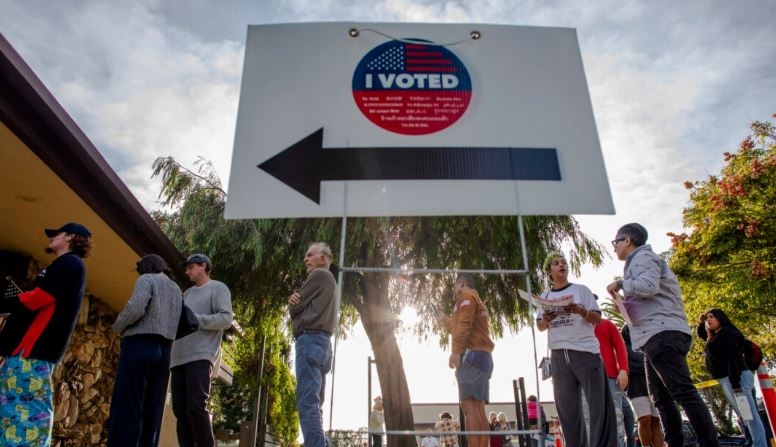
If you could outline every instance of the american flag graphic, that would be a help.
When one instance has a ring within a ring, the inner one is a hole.
[[[23,291],[10,277],[6,277],[7,283],[6,289],[4,292],[4,298],[7,299],[13,298]]]
[[[436,45],[426,40],[415,38],[407,38],[400,40],[391,40],[374,47],[363,56],[354,70],[351,87],[355,104],[367,119],[382,129],[405,135],[424,135],[440,131],[454,124],[466,111],[472,96],[472,83],[466,66],[454,53],[444,46]]]
[[[453,73],[457,71],[454,61],[449,58],[441,51],[437,47],[419,44],[403,43],[390,47],[377,56],[367,64],[367,69],[374,71],[399,71],[433,73]]]

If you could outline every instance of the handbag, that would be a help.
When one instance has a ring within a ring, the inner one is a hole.
[[[197,318],[193,311],[184,303],[182,303],[180,318],[179,320],[175,339],[177,340],[187,336],[197,331],[199,327]]]
[[[11,299],[16,297],[24,291],[13,281],[11,277],[5,277],[5,281],[7,281],[6,287],[3,295],[3,299]],[[3,328],[5,326],[6,320],[10,315],[10,313],[0,313],[0,332]]]

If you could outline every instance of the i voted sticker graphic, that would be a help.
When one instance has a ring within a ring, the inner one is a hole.
[[[470,77],[466,68],[457,56],[445,47],[418,39],[405,39],[386,42],[374,48],[363,57],[357,66],[353,76],[352,87],[354,100],[364,116],[377,126],[395,133],[409,135],[425,135],[443,130],[454,124],[465,112],[471,100],[472,90]]]

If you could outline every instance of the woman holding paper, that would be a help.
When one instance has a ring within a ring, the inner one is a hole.
[[[554,252],[548,255],[543,264],[543,270],[549,277],[552,287],[535,300],[541,304],[536,315],[538,330],[543,331],[548,330],[549,347],[551,351],[551,363],[553,387],[560,424],[567,447],[609,447],[617,444],[616,416],[600,352],[599,343],[594,333],[594,326],[601,320],[601,312],[590,289],[583,285],[570,283],[568,279],[568,265],[562,253]],[[581,389],[584,393],[590,413],[589,431],[586,435],[585,423],[581,410]]]
[[[713,308],[699,315],[697,335],[707,343],[704,349],[706,367],[709,372],[720,384],[728,401],[737,414],[744,422],[752,438],[752,447],[767,447],[767,442],[764,427],[757,411],[753,395],[754,383],[754,377],[752,372],[748,370],[743,359],[742,348],[745,339],[743,335],[721,309]]]

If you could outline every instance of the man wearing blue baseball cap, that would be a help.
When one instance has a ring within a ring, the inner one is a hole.
[[[184,302],[197,317],[199,329],[191,334],[174,341],[171,354],[171,386],[173,411],[177,419],[176,426],[178,442],[181,447],[213,447],[215,443],[210,416],[206,406],[210,394],[211,372],[220,352],[220,345],[224,331],[231,326],[233,316],[230,290],[226,285],[210,278],[212,263],[205,254],[194,254],[185,259],[186,276],[195,284],[183,294]]]
[[[10,313],[0,334],[0,357],[4,358],[0,366],[0,424],[4,429],[3,439],[31,445],[49,445],[54,416],[51,374],[56,363],[62,359],[76,324],[85,290],[86,274],[82,259],[88,256],[92,247],[91,232],[84,226],[77,223],[67,223],[59,228],[44,230],[50,241],[45,251],[58,257],[37,275],[34,288],[9,299],[0,300],[0,313]],[[27,438],[29,433],[37,433],[34,440]]]

